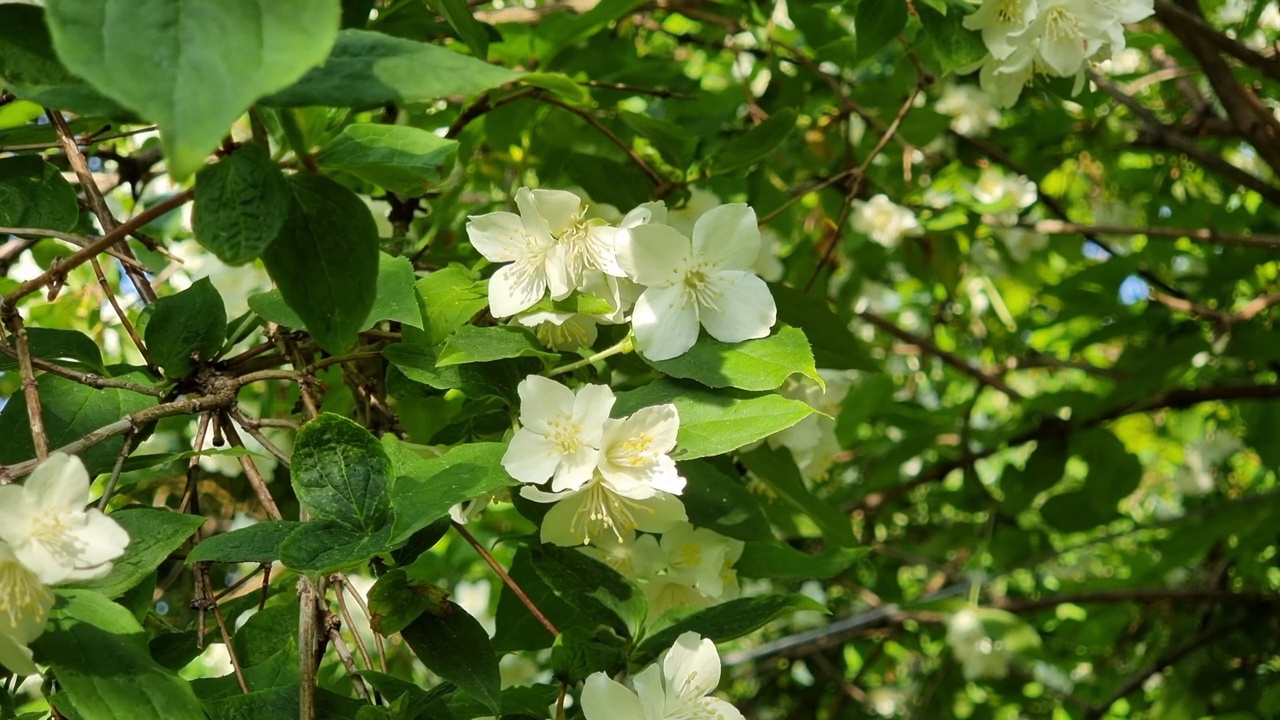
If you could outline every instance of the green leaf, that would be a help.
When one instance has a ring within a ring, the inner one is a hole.
[[[303,523],[287,536],[280,546],[280,560],[287,567],[301,573],[319,575],[363,566],[374,556],[387,552],[390,548],[391,526],[386,525],[378,529],[363,531],[341,521],[330,519],[322,519]]]
[[[332,521],[357,533],[372,534],[390,524],[391,514],[388,492],[389,460],[377,439],[361,426],[345,418],[325,412],[301,428],[296,438],[291,468],[293,485],[299,500],[315,519]]]
[[[734,387],[746,390],[773,390],[779,387],[793,374],[802,374],[823,385],[823,381],[817,371],[809,344],[803,332],[785,325],[769,337],[728,344],[705,335],[685,354],[677,358],[664,361],[654,361],[644,358],[646,363],[667,375],[683,379],[691,379],[712,388]]]
[[[712,530],[725,536],[745,541],[758,540],[772,535],[772,530],[756,498],[741,482],[726,474],[709,461],[691,461],[680,463],[678,472],[688,481],[681,497],[691,524]]]
[[[522,84],[549,90],[572,104],[581,105],[589,105],[592,101],[592,97],[588,89],[564,74],[547,72],[531,72],[521,77]]]
[[[1063,478],[1068,457],[1065,444],[1061,441],[1050,438],[1039,442],[1021,470],[1014,467],[1006,467],[1000,479],[1000,488],[1004,495],[1002,510],[1011,515],[1016,515],[1031,506],[1038,494],[1051,488]]]
[[[665,403],[675,403],[680,419],[680,426],[674,458],[684,460],[726,453],[790,427],[815,411],[805,403],[772,394],[749,393],[735,390],[712,390],[663,378],[638,389],[618,394],[613,414],[620,416],[629,414],[640,408]]]
[[[647,662],[672,646],[678,637],[685,632],[693,631],[719,644],[754,632],[772,621],[798,611],[826,611],[820,604],[804,595],[771,594],[759,596],[734,599],[681,617],[668,626],[655,632],[642,642],[632,658],[635,663]]]
[[[573,604],[595,621],[613,626],[619,630],[625,630],[631,638],[637,635],[646,618],[647,604],[644,594],[635,584],[605,564],[587,556],[576,548],[565,548],[542,543],[531,548],[531,558],[535,569],[544,582],[565,601]]]
[[[45,229],[67,232],[74,230],[80,219],[76,192],[55,167],[45,162],[37,155],[0,158],[0,226]]]
[[[440,457],[423,461],[408,475],[397,478],[391,494],[391,502],[396,515],[393,543],[398,544],[406,540],[416,532],[448,514],[449,509],[454,505],[516,483],[506,473],[500,462],[507,446],[497,443],[471,443],[455,447]]]
[[[479,327],[464,324],[447,338],[437,357],[437,368],[453,365],[484,362],[519,357],[534,357],[550,360],[559,359],[558,354],[545,351],[529,331],[517,326]]]
[[[377,283],[377,292],[373,306],[364,324],[364,329],[372,328],[378,322],[389,320],[421,329],[423,322],[415,286],[417,281],[412,264],[408,258],[394,257],[385,253],[379,253],[379,267]]]
[[[739,135],[732,140],[716,155],[711,167],[712,174],[721,175],[744,169],[762,160],[777,148],[791,133],[795,128],[797,113],[794,108],[782,108],[766,120],[745,133]]]
[[[427,668],[483,703],[496,715],[501,711],[501,683],[497,657],[486,632],[479,622],[455,603],[447,602],[441,614],[422,614],[400,633],[406,643]]]
[[[305,322],[288,305],[278,289],[252,295],[248,299],[248,306],[254,313],[264,320],[293,329],[306,329]]]
[[[458,141],[443,138],[430,131],[408,126],[360,123],[347,126],[315,156],[315,160],[323,168],[348,172],[375,185],[400,194],[417,197],[434,188],[448,175],[457,152]]]
[[[49,447],[55,449],[80,439],[92,431],[118,421],[126,415],[143,410],[156,404],[156,398],[117,388],[95,389],[58,376],[44,374],[39,377],[38,393],[41,405],[41,414]],[[35,458],[35,454],[24,394],[16,393],[0,410],[0,464],[14,464]],[[122,437],[117,436],[96,444],[82,452],[80,456],[91,475],[107,471],[112,468],[124,442]],[[127,378],[145,383],[146,379],[139,375]]]
[[[309,72],[296,84],[266,99],[265,104],[292,107],[314,106],[347,107],[370,107],[400,103],[412,103],[452,96],[468,96],[520,79],[521,73],[501,67],[434,45],[416,42],[375,32],[350,29],[341,31],[330,55],[323,65]]]
[[[263,255],[263,261],[289,307],[293,309],[322,348],[332,353],[340,353],[352,347],[374,304],[379,265],[377,228],[368,208],[358,196],[331,180],[311,175],[296,175],[288,179],[295,199],[288,221]]]
[[[46,107],[70,110],[86,115],[102,114],[115,116],[123,112],[119,106],[67,70],[57,58],[45,21],[45,14],[43,8],[22,4],[1,4],[0,9],[0,83],[16,95]]]
[[[438,14],[444,17],[451,27],[456,31],[475,57],[484,60],[487,55],[489,38],[485,26],[475,19],[469,4],[464,0],[427,0],[427,4]]]
[[[397,343],[383,349],[383,356],[409,379],[439,390],[458,389],[471,398],[498,397],[509,403],[518,401],[516,390],[518,383],[531,373],[540,370],[540,361],[529,358],[443,367],[437,367],[436,349],[407,343]]]
[[[192,222],[196,240],[226,264],[240,265],[258,258],[279,234],[289,216],[293,200],[288,184],[279,167],[259,145],[251,143],[198,172]]]
[[[195,369],[197,360],[207,362],[216,358],[225,338],[227,319],[223,300],[208,278],[202,278],[181,292],[160,298],[151,306],[152,312],[144,332],[144,339],[153,359],[163,368],[167,376],[174,378],[186,377]]]
[[[279,560],[281,544],[290,533],[299,527],[299,523],[291,521],[264,521],[204,539],[192,549],[187,558],[187,563],[206,562],[240,563],[247,562],[265,563]]]
[[[60,689],[55,705],[67,716],[85,720],[162,720],[203,717],[203,710],[187,682],[159,665],[150,657],[145,631],[128,611],[97,592],[78,590],[60,590],[46,630],[34,644],[37,660],[50,666],[57,676]]]
[[[857,55],[860,60],[865,60],[879,51],[905,29],[908,17],[906,0],[869,0],[858,3],[854,17],[854,21],[857,40]]]
[[[619,111],[619,118],[633,131],[647,140],[669,163],[678,168],[687,168],[692,162],[697,145],[697,139],[689,134],[686,128],[669,121],[646,114],[623,111]]]
[[[371,615],[369,621],[373,630],[384,636],[389,636],[399,632],[423,613],[439,614],[445,611],[448,592],[437,586],[409,576],[404,569],[396,568],[382,575],[368,592],[368,604]]]
[[[168,161],[169,174],[181,181],[197,171],[236,119],[259,98],[289,86],[328,55],[338,31],[341,9],[339,0],[176,0],[157,4],[139,0],[51,0],[47,4],[47,20],[55,48],[68,69],[110,97],[159,125]]]
[[[746,542],[741,556],[733,567],[741,577],[802,581],[809,579],[826,579],[844,572],[855,562],[870,553],[870,548],[831,548],[816,554],[809,554],[777,541],[762,542],[757,540]]]
[[[66,365],[81,365],[86,369],[97,374],[106,374],[99,345],[82,332],[50,328],[28,327],[27,332],[29,349],[32,356]],[[17,361],[6,355],[0,355],[0,373],[18,369]]]
[[[419,280],[416,287],[424,309],[425,329],[431,345],[439,344],[450,334],[488,306],[487,285],[473,278],[469,271],[461,265],[454,264],[436,271]]]
[[[77,583],[74,587],[95,591],[109,598],[118,597],[155,573],[160,564],[187,541],[204,522],[204,517],[151,508],[128,508],[111,513],[110,517],[120,524],[129,535],[130,541],[124,556],[116,560],[110,573],[104,578]]]
[[[778,321],[801,329],[811,344],[816,367],[830,369],[854,369],[872,372],[879,372],[880,366],[871,356],[869,348],[854,336],[849,329],[847,320],[842,320],[821,296],[809,296],[794,288],[780,284],[769,284],[770,290],[776,300],[778,311]]]
[[[780,498],[808,517],[822,530],[824,538],[829,542],[844,547],[850,547],[856,544],[850,518],[837,507],[811,493],[805,486],[799,470],[789,451],[784,448],[773,448],[763,445],[750,452],[740,456],[740,461],[755,475],[777,493]]]
[[[576,605],[562,600],[542,579],[533,567],[528,547],[519,547],[508,568],[509,575],[538,609],[563,633],[575,627],[591,630],[598,625],[586,618]],[[496,648],[503,652],[522,650],[535,650],[550,647],[554,638],[517,596],[504,584],[500,594],[495,617],[496,630],[493,641]]]
[[[981,60],[987,51],[980,34],[969,30],[962,25],[965,14],[956,9],[945,14],[926,6],[917,6],[918,14],[926,34],[932,42],[933,53],[944,73],[953,72],[974,64]]]

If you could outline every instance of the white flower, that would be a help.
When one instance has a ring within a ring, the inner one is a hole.
[[[1001,114],[990,96],[979,87],[972,85],[951,84],[945,89],[934,107],[937,112],[951,117],[950,128],[958,134],[973,137],[985,136],[1001,122]]]
[[[904,236],[916,236],[922,234],[922,229],[913,212],[907,208],[894,204],[885,194],[877,194],[868,201],[854,201],[851,223],[854,230],[869,237],[880,245],[889,248],[895,247]]]
[[[636,530],[659,533],[687,518],[683,505],[676,496],[647,486],[631,484],[615,485],[596,472],[581,488],[549,493],[527,486],[521,488],[521,495],[531,501],[555,504],[543,518],[540,536],[543,542],[569,547],[596,542],[610,535],[619,542],[631,541]]]
[[[768,229],[761,231],[762,242],[760,251],[755,262],[751,268],[754,273],[767,282],[777,282],[781,280],[785,272],[785,267],[777,253],[777,248],[779,241],[777,233]]]
[[[645,407],[623,420],[610,419],[605,422],[598,466],[599,472],[612,486],[622,488],[643,487],[678,495],[684,488],[685,480],[679,475],[674,462],[668,455],[675,447],[680,420],[674,404]]]
[[[1024,176],[1007,176],[996,168],[988,167],[982,171],[977,182],[970,189],[974,199],[981,203],[992,206],[992,213],[998,225],[1009,226],[1016,224],[1019,212],[1033,204],[1037,198],[1036,184]]]
[[[26,646],[42,634],[54,596],[37,575],[20,560],[10,545],[0,540],[0,665],[17,675],[30,675],[39,672],[32,660],[32,651]]]
[[[575,350],[592,346],[598,337],[597,322],[592,316],[578,313],[551,311],[540,311],[517,316],[516,321],[520,324],[533,330],[535,336],[542,345],[556,352]]]
[[[629,277],[647,288],[635,304],[632,321],[638,349],[651,360],[666,360],[683,354],[696,343],[700,324],[717,340],[732,343],[766,336],[776,321],[776,304],[765,283],[750,271],[759,253],[761,241],[754,210],[741,203],[717,206],[696,221],[691,239],[669,227],[653,224],[641,225],[618,237],[618,261]]]
[[[852,377],[848,371],[819,370],[826,386],[825,390],[816,383],[807,379],[790,379],[780,392],[785,397],[802,401],[819,411],[810,415],[793,426],[770,437],[769,444],[774,447],[781,445],[787,447],[804,477],[821,478],[834,462],[836,456],[842,449],[835,432],[839,413],[845,398],[852,386]]]
[[[1011,37],[1020,33],[1028,27],[1036,16],[1037,4],[1036,0],[984,0],[978,10],[963,19],[963,26],[968,29],[981,31],[984,43],[995,59],[1001,60],[1012,54],[1014,49]]]
[[[90,481],[87,471],[79,458],[61,453],[54,453],[36,468],[25,484],[0,486],[0,539],[12,547],[12,552],[46,584],[101,578],[110,572],[113,561],[121,556],[129,542],[129,536],[119,524],[94,508],[87,509]]]
[[[690,198],[682,208],[667,210],[665,217],[660,217],[651,221],[667,224],[686,236],[692,236],[693,231],[696,221],[709,211],[721,205],[721,199],[713,193],[699,188],[690,188]]]
[[[1010,59],[1016,62],[1003,62],[989,55],[981,65],[979,79],[981,88],[991,96],[1000,108],[1011,108],[1017,101],[1023,89],[1031,83],[1035,75],[1034,45],[1027,45],[1024,53],[1017,53]]]
[[[1000,229],[997,234],[1007,247],[1010,258],[1019,263],[1026,262],[1032,254],[1046,247],[1048,243],[1047,237],[1028,229],[1017,227]]]
[[[556,244],[547,223],[539,214],[539,208],[533,192],[527,188],[520,188],[514,197],[520,213],[498,212],[469,217],[467,231],[470,242],[485,258],[493,262],[510,263],[499,269],[489,280],[489,301],[491,313],[496,317],[507,317],[529,308],[545,295],[549,287],[553,287],[553,297],[566,297],[572,290],[567,284],[563,269],[553,251]]]
[[[742,554],[744,542],[720,535],[706,528],[696,528],[687,523],[681,523],[664,532],[659,544],[667,559],[667,577],[680,579],[711,600],[720,600],[727,589],[736,586],[736,573],[732,569],[733,565]]]
[[[578,490],[591,479],[597,462],[604,426],[615,399],[611,389],[603,385],[585,385],[576,393],[551,379],[530,375],[517,387],[521,402],[520,417],[521,427],[515,434],[502,460],[503,466],[512,477],[521,482],[539,484],[552,478],[552,491]]]
[[[582,707],[587,720],[743,720],[743,715],[729,703],[710,696],[720,681],[720,662],[714,643],[691,631],[681,635],[659,663],[645,669],[633,679],[634,692],[607,677],[604,673],[595,673],[588,678],[582,694]]]
[[[996,679],[1005,677],[1014,654],[1002,641],[991,638],[983,626],[982,619],[976,610],[966,608],[948,618],[946,640],[963,667],[965,677],[971,680],[989,678]]]
[[[1071,77],[1080,72],[1087,62],[1111,36],[1109,29],[1114,17],[1096,0],[1042,0],[1035,20],[1021,32],[1011,37],[1017,44],[1037,40],[1037,56],[1053,74],[1063,77]]]

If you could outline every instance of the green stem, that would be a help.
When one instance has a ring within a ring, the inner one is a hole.
[[[547,377],[552,377],[571,372],[616,355],[629,353],[634,350],[634,339],[629,333],[622,341],[588,357],[550,370],[543,374]]]

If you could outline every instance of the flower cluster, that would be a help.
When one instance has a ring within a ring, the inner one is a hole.
[[[982,0],[980,7],[962,21],[966,28],[980,32],[989,54],[980,65],[980,83],[1002,107],[1013,106],[1022,90],[1038,73],[1061,77],[1076,77],[1077,89],[1082,86],[1088,64],[1108,59],[1125,48],[1124,24],[1141,20],[1153,14],[1153,0]]]
[[[897,246],[903,237],[923,235],[923,229],[913,212],[909,209],[895,204],[885,194],[877,194],[867,201],[858,200],[853,203],[850,222],[853,229],[885,247],[891,249]]]
[[[679,636],[675,644],[659,661],[640,672],[631,680],[631,689],[598,672],[588,677],[582,693],[581,702],[586,720],[683,720],[697,718],[708,720],[743,720],[743,715],[729,703],[711,696],[720,681],[721,665],[714,643],[693,632],[687,632]]]
[[[680,420],[673,404],[644,408],[623,419],[608,418],[615,399],[609,386],[589,384],[575,392],[551,379],[530,375],[517,387],[521,401],[520,424],[501,462],[510,475],[524,484],[520,495],[536,502],[555,503],[542,522],[542,541],[569,547],[598,541],[608,533],[620,542],[630,541],[636,530],[660,532],[685,518],[684,507],[677,498],[686,484],[668,454],[674,448]],[[550,481],[549,491],[534,487]]]
[[[528,312],[549,294],[551,300],[562,300],[577,292],[605,299],[612,311],[600,315],[580,316],[565,312],[537,310],[516,321],[533,328],[543,342],[556,350],[588,346],[595,340],[595,324],[631,322],[638,350],[653,361],[677,357],[693,346],[702,327],[717,340],[732,343],[766,336],[776,321],[776,306],[767,286],[753,270],[761,253],[762,240],[753,209],[742,203],[719,205],[704,212],[683,232],[680,223],[667,224],[667,209],[661,202],[641,204],[614,225],[591,215],[579,196],[566,191],[520,188],[514,197],[520,213],[498,212],[471,217],[466,230],[473,246],[488,260],[504,264],[489,280],[489,303],[492,314],[500,319]]]
[[[37,673],[28,645],[43,632],[54,598],[50,587],[61,583],[101,578],[111,571],[113,561],[122,555],[130,539],[122,527],[96,509],[87,509],[90,480],[82,462],[77,458],[56,452],[38,466],[24,485],[0,486],[0,665],[19,675]]]

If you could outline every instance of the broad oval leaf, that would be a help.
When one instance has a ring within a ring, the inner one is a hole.
[[[595,621],[612,625],[634,637],[638,634],[646,617],[648,606],[644,594],[636,584],[607,565],[587,556],[577,549],[564,548],[543,543],[531,548],[531,557],[535,570],[545,583],[565,601],[573,604]]]
[[[173,0],[157,3],[141,0],[49,0],[46,16],[56,51],[69,70],[91,82],[94,87],[160,126],[170,174],[181,181],[196,171],[236,119],[259,97],[285,88],[327,57],[339,29],[341,6],[340,0]]]
[[[521,73],[498,66],[437,46],[364,30],[347,29],[340,32],[331,53],[323,65],[310,71],[295,84],[263,100],[266,104],[291,107],[313,106],[348,107],[371,107],[394,103],[409,103],[453,96],[468,96],[519,79]]]
[[[196,176],[197,193],[194,203],[192,223],[196,240],[226,264],[237,265],[247,263],[260,256],[277,236],[289,216],[292,200],[288,184],[281,170],[265,151],[256,144],[248,144],[216,163],[202,168]]]
[[[481,702],[496,715],[501,711],[501,682],[497,658],[487,633],[477,620],[454,602],[446,602],[438,614],[422,614],[400,632],[403,639],[427,668]]]
[[[271,562],[280,558],[280,546],[288,535],[300,525],[295,521],[264,521],[204,539],[192,549],[187,558],[187,563],[208,562],[240,563],[245,562]]]
[[[448,514],[449,509],[454,505],[515,483],[502,468],[501,460],[507,446],[499,443],[472,443],[458,446],[437,458],[419,461],[408,475],[397,478],[390,497],[396,516],[393,540],[396,544],[408,540],[414,533]]]
[[[153,358],[170,378],[184,377],[194,370],[197,359],[207,362],[217,357],[225,337],[227,320],[223,300],[208,278],[201,278],[187,289],[173,295],[160,298],[152,306],[152,313],[144,332],[146,344]]]
[[[390,462],[380,443],[364,428],[348,419],[326,412],[303,427],[297,435],[291,467],[293,485],[299,500],[315,519],[332,521],[357,533],[372,534],[389,525],[391,513],[388,492]]]
[[[734,387],[754,391],[773,390],[779,387],[793,374],[803,374],[822,385],[823,381],[817,371],[807,338],[803,332],[788,326],[781,326],[776,333],[768,337],[731,344],[703,335],[689,351],[674,359],[662,361],[644,360],[651,366],[669,376],[684,379],[691,379],[712,388]]]
[[[128,508],[111,513],[110,517],[120,524],[129,535],[130,541],[124,555],[114,563],[111,572],[105,577],[75,584],[78,588],[96,591],[109,598],[118,597],[155,573],[160,564],[186,542],[205,521],[202,516],[148,508]]]
[[[559,355],[543,349],[529,331],[521,327],[511,326],[479,327],[463,325],[447,338],[437,357],[437,367],[484,362],[520,357],[537,357],[550,360],[557,359]]]
[[[330,519],[322,519],[303,523],[287,536],[280,546],[280,560],[287,567],[301,573],[320,575],[358,567],[366,564],[371,558],[388,550],[391,531],[390,525],[386,525],[377,530],[363,531],[345,523]]]
[[[458,148],[457,141],[443,138],[429,131],[409,126],[360,123],[347,126],[317,154],[315,160],[323,168],[344,171],[385,189],[415,198],[430,190],[448,175]]]
[[[0,226],[50,229],[65,232],[75,229],[79,219],[76,190],[65,180],[56,168],[34,155],[0,158]]]
[[[70,110],[83,115],[102,114],[112,116],[126,114],[118,104],[102,95],[82,79],[69,72],[57,58],[45,19],[44,8],[24,4],[0,3],[0,83],[17,96],[50,108]]]
[[[326,178],[298,174],[288,179],[295,198],[290,215],[280,233],[263,254],[263,261],[289,307],[294,310],[321,347],[332,353],[341,353],[353,345],[374,304],[379,264],[377,228],[367,206],[351,191]]]

